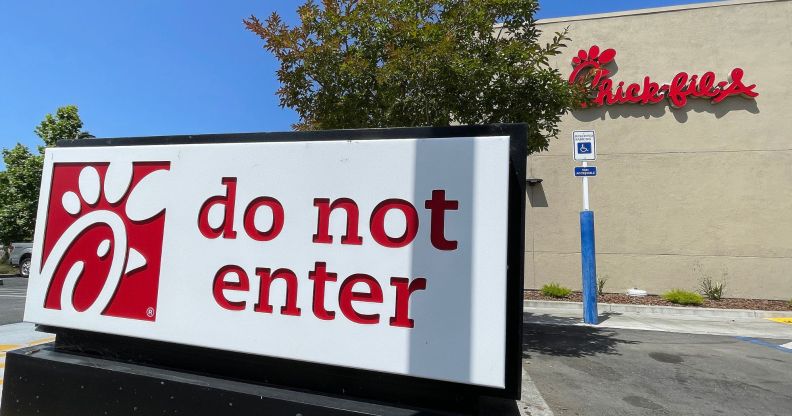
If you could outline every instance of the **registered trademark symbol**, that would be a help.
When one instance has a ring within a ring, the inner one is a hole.
[[[155,309],[152,307],[148,307],[146,311],[146,315],[150,318],[154,317],[155,313]]]

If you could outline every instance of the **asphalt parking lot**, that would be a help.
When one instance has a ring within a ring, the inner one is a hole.
[[[729,336],[698,335],[651,331],[608,329],[574,326],[559,326],[526,324],[524,328],[524,366],[554,415],[791,415],[792,408],[792,350],[778,347],[791,340],[758,339]]]
[[[27,279],[19,277],[4,277],[0,279],[4,282],[0,287],[0,325],[4,325],[14,323],[21,322],[23,317],[27,284]]]

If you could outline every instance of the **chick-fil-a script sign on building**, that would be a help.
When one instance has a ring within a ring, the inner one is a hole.
[[[709,99],[712,104],[717,104],[732,96],[739,96],[752,100],[760,95],[755,91],[756,85],[743,82],[744,70],[738,67],[732,69],[728,80],[718,80],[714,71],[707,71],[700,75],[678,72],[669,83],[661,84],[653,81],[650,76],[645,76],[642,81],[630,83],[622,81],[616,82],[610,78],[611,71],[605,67],[615,59],[616,51],[610,48],[600,51],[599,46],[593,44],[588,51],[581,49],[572,59],[573,70],[568,80],[571,85],[577,83],[587,75],[591,77],[592,103],[597,106],[607,106],[619,104],[655,104],[667,99],[672,107],[678,108],[685,107],[691,98],[700,98]],[[589,104],[583,104],[584,108]]]
[[[48,149],[46,153],[25,319],[37,323],[218,349],[498,388],[504,387],[508,183],[510,136],[444,138],[105,146]]]

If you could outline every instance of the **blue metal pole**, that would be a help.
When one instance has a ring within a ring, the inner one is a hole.
[[[585,210],[580,212],[581,244],[582,268],[583,307],[584,323],[598,325],[596,270],[595,249],[594,220],[594,216],[593,211]]]

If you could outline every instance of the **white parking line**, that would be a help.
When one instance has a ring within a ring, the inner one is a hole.
[[[792,350],[792,342],[787,343],[779,346],[782,348],[784,348]]]
[[[0,292],[0,297],[26,297],[26,293],[24,292]]]
[[[0,297],[15,298],[25,298],[26,296],[26,289],[0,289]]]

